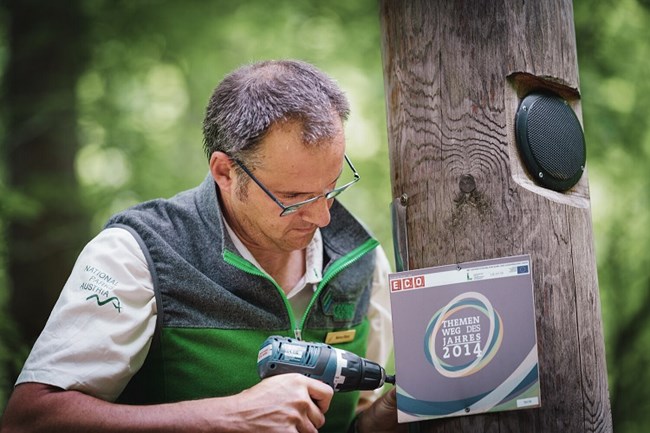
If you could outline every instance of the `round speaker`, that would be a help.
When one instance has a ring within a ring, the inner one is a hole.
[[[570,106],[563,98],[551,93],[530,93],[520,102],[515,119],[516,140],[525,165],[531,176],[542,186],[557,191],[566,191],[576,184],[581,177],[584,170],[586,159],[586,150],[584,136],[579,120]]]

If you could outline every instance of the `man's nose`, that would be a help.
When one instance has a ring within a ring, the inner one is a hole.
[[[305,220],[322,228],[328,225],[330,221],[330,208],[333,201],[321,196],[319,199],[304,207],[302,218]]]

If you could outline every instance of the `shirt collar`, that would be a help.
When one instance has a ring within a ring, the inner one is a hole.
[[[305,261],[305,266],[306,272],[294,287],[287,295],[288,298],[292,297],[308,285],[312,285],[314,291],[317,284],[322,280],[323,258],[323,246],[321,230],[317,228],[312,239],[306,248]],[[224,218],[222,218],[225,227],[235,247],[240,255],[268,275],[267,273],[240,239]]]

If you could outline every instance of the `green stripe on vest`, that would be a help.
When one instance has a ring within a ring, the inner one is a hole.
[[[164,382],[163,401],[178,401],[201,398],[226,396],[236,394],[261,382],[257,373],[257,357],[260,346],[269,335],[277,334],[291,336],[290,330],[273,330],[266,332],[255,330],[229,330],[190,328],[164,328],[161,337],[161,346],[164,354],[162,378]],[[344,432],[352,421],[359,396],[358,392],[336,393],[326,416],[326,423],[320,432]],[[351,342],[336,345],[336,347],[365,356],[369,324],[367,319],[354,328],[356,332],[355,339]],[[323,341],[329,331],[325,330],[305,330],[304,341]]]

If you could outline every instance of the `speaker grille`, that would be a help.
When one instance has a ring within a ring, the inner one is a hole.
[[[516,117],[517,140],[524,162],[532,177],[540,184],[551,189],[562,191],[569,189],[580,179],[584,169],[586,158],[586,152],[582,128],[575,114],[566,101],[556,95],[541,93],[534,93],[525,97],[521,103]]]

